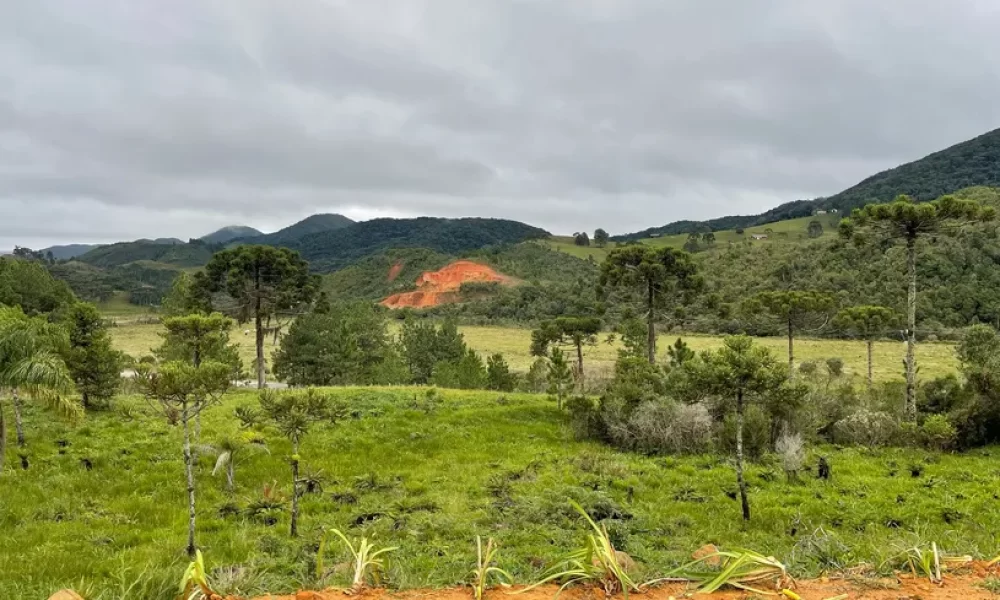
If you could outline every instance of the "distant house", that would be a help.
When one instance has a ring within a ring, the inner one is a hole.
[[[826,215],[828,211],[824,210],[816,210],[814,213],[814,215]]]
[[[752,234],[751,237],[752,240],[764,240],[768,239],[768,235],[766,234]]]

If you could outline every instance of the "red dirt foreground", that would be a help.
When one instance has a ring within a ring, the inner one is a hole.
[[[945,576],[942,584],[932,584],[926,579],[902,576],[898,579],[831,579],[800,581],[795,585],[791,595],[778,591],[767,590],[770,595],[766,596],[738,590],[729,590],[706,594],[698,593],[695,587],[682,584],[667,585],[628,595],[639,600],[680,600],[684,599],[727,600],[743,600],[773,598],[777,600],[792,600],[798,598],[802,600],[990,600],[998,597],[981,587],[984,577],[970,573],[963,575]],[[473,600],[472,588],[448,588],[399,591],[375,589],[366,590],[357,595],[349,596],[342,590],[331,589],[320,592],[302,592],[292,595],[261,596],[254,600],[344,600],[348,598],[363,600]],[[559,588],[553,585],[539,587],[524,593],[511,594],[511,590],[494,589],[486,592],[485,600],[553,600]],[[572,587],[558,596],[562,600],[605,600],[604,590],[594,587]],[[613,597],[620,600],[623,596],[618,594]]]
[[[468,260],[458,260],[437,271],[422,273],[416,280],[417,290],[395,294],[383,300],[381,304],[389,308],[425,308],[458,301],[462,283],[477,282],[487,283],[494,282],[509,286],[515,283],[513,279],[496,271],[488,266]],[[389,276],[394,278],[391,270]]]

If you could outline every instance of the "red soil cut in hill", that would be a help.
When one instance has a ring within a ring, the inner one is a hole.
[[[398,277],[403,268],[403,264],[402,261],[398,261],[391,266],[387,276],[387,281],[392,282]]]
[[[504,285],[513,285],[513,279],[496,271],[489,266],[467,260],[459,260],[448,265],[437,271],[422,273],[416,281],[417,290],[395,294],[383,300],[382,305],[391,308],[425,308],[456,301],[460,298],[458,293],[463,283],[477,282],[482,283],[495,282]]]

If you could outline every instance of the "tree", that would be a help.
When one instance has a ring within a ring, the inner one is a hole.
[[[137,371],[136,382],[153,405],[159,408],[170,422],[180,421],[183,429],[183,449],[189,508],[187,554],[193,557],[197,549],[195,542],[196,516],[195,484],[190,422],[208,406],[217,402],[230,386],[230,366],[223,363],[211,361],[202,361],[199,366],[179,361],[168,361],[155,370],[148,364],[140,365]]]
[[[578,246],[583,246],[585,247],[590,246],[590,240],[586,232],[579,232],[574,234],[574,244]]]
[[[710,246],[714,246],[716,242],[716,237],[713,231],[707,231],[702,234],[701,239],[706,245]]]
[[[573,382],[573,378],[569,365],[565,359],[565,355],[559,347],[553,347],[549,357],[547,377],[548,389],[548,393],[556,398],[557,402],[557,408],[561,410],[565,399],[568,394]]]
[[[514,376],[510,371],[509,367],[502,354],[496,353],[488,357],[487,362],[486,384],[488,389],[506,392],[510,392],[514,390],[516,382]]]
[[[274,373],[291,386],[316,385],[379,385],[403,383],[410,378],[390,338],[385,317],[369,302],[344,306],[327,306],[299,317],[293,322],[274,355]]]
[[[311,301],[318,286],[317,280],[309,274],[308,265],[297,252],[288,249],[265,246],[244,245],[216,253],[203,270],[196,275],[195,287],[201,300],[209,299],[208,306],[218,304],[213,295],[221,292],[228,296],[230,302],[228,308],[240,323],[253,321],[255,326],[257,388],[265,388],[264,327],[282,316],[300,309]]]
[[[759,293],[748,302],[747,312],[758,313],[763,310],[780,320],[786,327],[788,346],[788,367],[790,376],[794,375],[794,334],[797,329],[811,326],[819,327],[825,324],[830,311],[834,308],[835,299],[828,294],[814,291],[775,291]]]
[[[162,333],[163,343],[154,352],[161,361],[175,361],[186,362],[196,367],[207,361],[219,362],[229,366],[233,377],[237,377],[242,369],[242,361],[239,356],[237,345],[229,343],[233,321],[219,313],[205,314],[192,314],[164,319],[163,324],[166,331]]]
[[[689,347],[681,338],[677,338],[674,344],[667,348],[671,366],[676,367],[680,366],[696,357],[696,353],[692,350]]]
[[[65,358],[65,362],[81,396],[83,407],[88,409],[95,399],[106,403],[115,396],[121,385],[121,373],[125,362],[123,353],[114,349],[109,331],[97,308],[93,304],[78,303],[69,309],[65,319],[69,330],[69,348]]]
[[[76,299],[67,284],[53,277],[42,263],[31,260],[0,256],[0,305],[18,306],[29,316],[48,314],[75,303]]]
[[[696,232],[691,232],[683,246],[684,251],[692,254],[697,253],[700,249],[700,245],[701,235]]]
[[[299,477],[300,460],[299,449],[301,441],[315,423],[322,421],[335,423],[345,415],[344,408],[333,403],[330,397],[319,392],[312,387],[303,392],[289,392],[279,393],[269,390],[260,392],[259,402],[263,413],[292,444],[292,454],[290,458],[293,484],[292,506],[290,524],[290,535],[295,538],[298,534],[299,500],[302,492],[300,484],[304,482]]]
[[[807,229],[807,233],[808,237],[813,239],[821,237],[823,234],[823,227],[820,221],[814,219],[809,222]]]
[[[869,235],[885,241],[903,241],[906,249],[908,291],[907,296],[907,317],[906,392],[904,413],[908,421],[916,421],[916,360],[915,356],[916,334],[917,254],[917,239],[942,233],[954,233],[969,225],[993,220],[996,215],[995,209],[970,200],[963,200],[948,195],[934,201],[916,204],[908,196],[900,195],[893,203],[873,204],[853,210],[850,218],[842,221],[840,227],[840,235],[862,241]]]
[[[715,351],[704,351],[699,359],[686,362],[683,367],[688,375],[687,382],[699,394],[728,398],[734,401],[732,407],[735,411],[736,473],[741,501],[743,519],[749,522],[751,515],[744,472],[744,443],[743,435],[745,412],[748,402],[766,400],[769,396],[782,393],[787,385],[786,373],[769,349],[754,345],[752,339],[746,336],[731,336],[724,339],[722,348]]]
[[[60,355],[62,332],[42,319],[29,317],[18,307],[0,307],[0,474],[2,474],[7,442],[7,430],[3,400],[4,394],[9,393],[12,398],[18,447],[25,446],[25,438],[21,413],[23,394],[32,399],[40,401],[69,417],[76,417],[82,414],[82,407],[68,395],[73,388],[73,381]]]
[[[655,363],[657,309],[662,307],[667,298],[678,292],[699,290],[702,284],[695,265],[688,253],[667,247],[655,249],[644,245],[621,247],[611,251],[601,266],[600,287],[639,289],[644,294],[647,325],[647,358],[651,364]]]
[[[463,337],[454,321],[445,321],[439,329],[431,322],[408,319],[402,326],[400,338],[403,349],[403,358],[409,369],[414,383],[423,384],[429,382],[437,364],[442,362],[457,363],[466,355],[468,350]]]
[[[164,298],[161,304],[161,311],[164,316],[171,317],[183,316],[194,313],[207,312],[205,298],[199,296],[195,287],[195,280],[189,274],[181,272],[173,281],[170,290]]]
[[[530,351],[533,356],[546,356],[550,345],[560,345],[571,346],[575,349],[577,360],[576,375],[582,383],[584,374],[583,359],[583,345],[595,346],[597,342],[597,335],[600,331],[601,324],[600,319],[592,317],[559,317],[549,321],[543,321],[538,329],[532,331],[531,337],[532,341]]]
[[[873,345],[876,338],[884,333],[888,328],[896,326],[898,322],[898,315],[892,310],[886,307],[866,305],[846,308],[840,311],[833,320],[835,326],[846,331],[851,332],[865,340],[867,349],[867,382],[869,391],[873,386]]]
[[[609,241],[610,237],[607,231],[606,232],[603,228],[599,228],[594,231],[593,240],[597,247],[602,248],[606,246]]]

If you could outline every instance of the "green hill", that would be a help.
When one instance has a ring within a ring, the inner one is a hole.
[[[798,200],[784,204],[759,215],[722,217],[705,221],[679,221],[663,226],[614,237],[620,241],[643,239],[655,234],[666,235],[682,234],[694,231],[709,230],[713,231],[752,227],[784,220],[811,216],[815,211],[836,209],[844,213],[868,203],[889,201],[901,194],[907,194],[920,201],[927,201],[961,189],[976,186],[1000,186],[1000,128],[970,140],[952,146],[915,161],[878,173],[835,195],[810,201]]]
[[[44,255],[50,252],[56,260],[66,260],[75,258],[100,246],[96,244],[68,244],[66,245],[59,245],[43,248],[40,252]]]
[[[326,233],[352,226],[355,222],[348,218],[338,214],[316,214],[308,217],[296,223],[271,234],[264,234],[257,237],[244,238],[239,241],[248,243],[290,247],[306,236],[310,235]]]
[[[132,242],[122,242],[98,247],[78,257],[78,261],[102,268],[121,266],[138,261],[151,261],[179,267],[194,267],[206,264],[216,247],[197,240],[188,243],[170,244],[147,240],[139,240]]]
[[[390,249],[423,248],[446,254],[456,254],[493,245],[513,244],[528,240],[549,237],[546,231],[516,221],[477,218],[451,219],[422,217],[413,219],[377,219],[358,223],[336,231],[309,234],[286,246],[301,253],[315,271],[325,273],[336,271],[364,258]]]
[[[259,230],[246,226],[227,226],[199,238],[202,241],[209,244],[225,244],[234,240],[242,238],[251,238],[263,235]]]

